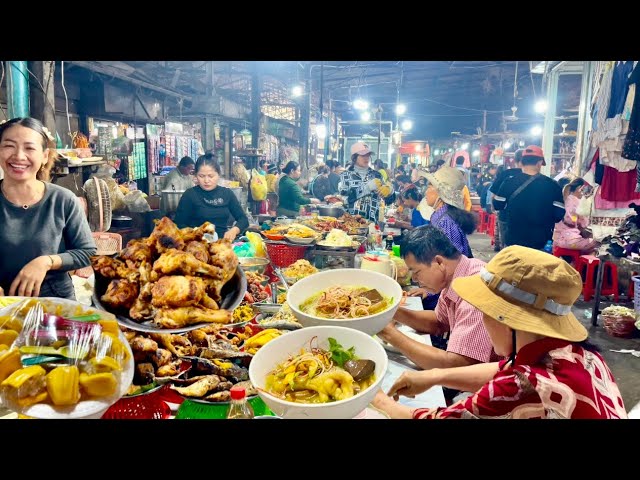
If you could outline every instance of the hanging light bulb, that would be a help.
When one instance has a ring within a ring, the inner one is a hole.
[[[316,134],[319,140],[320,138],[321,140],[326,138],[327,131],[326,126],[324,123],[318,123],[316,127]]]
[[[545,113],[547,109],[548,105],[546,100],[540,100],[535,103],[534,108],[535,112],[538,113]]]
[[[404,120],[401,125],[402,130],[407,131],[412,129],[413,124],[411,120]]]
[[[369,121],[371,118],[371,113],[368,111],[364,111],[361,115],[361,120],[364,121]]]
[[[402,104],[397,104],[399,105],[396,105],[395,111],[397,115],[403,115],[406,111],[406,105]]]

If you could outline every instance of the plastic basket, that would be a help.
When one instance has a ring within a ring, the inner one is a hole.
[[[638,276],[632,276],[632,280],[634,284],[634,296],[633,300],[634,304],[634,309],[636,312],[640,312],[640,275],[636,275]]]
[[[229,402],[222,402],[218,404],[214,403],[206,404],[208,403],[197,402],[189,400],[185,400],[181,405],[176,414],[175,419],[225,419],[229,408]],[[254,416],[272,416],[273,414],[260,397],[256,396],[247,400],[252,407],[254,412]]]
[[[155,419],[157,420],[170,418],[171,413],[171,409],[162,399],[158,391],[151,392],[153,393],[137,395],[129,397],[123,397],[111,406],[108,409],[102,416],[103,419]]]
[[[632,337],[635,330],[635,325],[636,319],[628,316],[617,316],[603,315],[603,322],[605,330],[609,335],[617,337],[628,338]]]
[[[305,245],[291,245],[283,243],[275,243],[265,242],[267,254],[272,264],[277,267],[284,268],[288,267],[298,260],[304,258],[306,249],[309,247]]]
[[[92,234],[97,248],[96,255],[114,255],[122,250],[122,237],[119,233],[99,232],[93,232]],[[74,275],[85,278],[88,278],[93,272],[93,268],[90,266],[75,270]]]

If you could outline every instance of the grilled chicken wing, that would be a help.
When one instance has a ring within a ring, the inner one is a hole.
[[[136,351],[148,353],[153,353],[158,350],[158,343],[152,339],[137,335],[130,342],[130,346],[135,353]]]
[[[204,222],[201,226],[193,228],[188,228],[190,227],[180,229],[181,234],[183,239],[185,243],[190,243],[188,242],[195,241],[200,242],[205,233],[215,234],[215,226],[209,222]]]
[[[206,244],[199,241],[190,241],[187,245],[184,252],[190,253],[198,260],[209,265],[210,257],[208,248]]]
[[[237,256],[234,252],[230,241],[223,239],[209,244],[209,252],[211,256],[210,264],[221,269],[222,269],[222,274],[216,278],[222,281],[223,285],[232,278],[237,268],[239,262]]]
[[[153,253],[152,248],[147,243],[147,238],[143,239],[136,239],[129,241],[126,248],[122,250],[118,256],[118,258],[126,262],[126,263],[129,268],[136,269],[141,266],[143,262],[152,263]]]
[[[101,297],[101,301],[114,308],[124,308],[128,309],[133,305],[137,298],[139,293],[138,283],[122,279],[113,279],[110,283],[105,294]]]
[[[197,306],[193,307],[185,307],[169,309],[170,308],[162,308],[157,311],[154,319],[155,323],[165,328],[181,328],[193,324],[206,322],[211,323],[230,323],[232,316],[231,312],[224,310],[213,310]]]
[[[171,352],[167,350],[158,348],[155,352],[151,357],[151,360],[155,365],[158,368],[168,364],[172,361],[173,356]]]
[[[130,318],[138,322],[150,319],[155,315],[155,309],[151,304],[152,295],[151,293],[154,283],[147,283],[142,288],[138,296],[129,311]]]
[[[137,282],[140,275],[137,270],[128,268],[123,262],[117,259],[107,256],[100,255],[91,257],[91,261],[93,269],[105,278],[117,278],[126,279],[132,282]]]
[[[164,333],[153,333],[149,335],[167,350],[177,356],[192,355],[192,344],[187,337],[180,335]]]
[[[153,265],[153,271],[166,275],[175,274],[192,275],[199,274],[217,278],[222,278],[224,272],[220,268],[206,264],[196,259],[192,254],[175,249],[169,249],[156,260]]]
[[[152,289],[152,305],[156,307],[186,307],[195,305],[201,303],[205,308],[218,309],[218,305],[207,295],[205,290],[206,286],[202,278],[190,276],[163,276],[154,285]]]
[[[174,222],[167,217],[164,217],[157,222],[153,231],[147,240],[147,244],[152,248],[155,248],[157,252],[161,254],[170,249],[176,249],[181,250],[184,248],[185,244],[182,234]]]

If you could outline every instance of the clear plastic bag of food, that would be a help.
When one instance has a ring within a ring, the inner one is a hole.
[[[91,418],[100,415],[126,392],[132,380],[134,367],[131,350],[114,317],[109,313],[89,308],[73,301],[55,298],[27,299],[0,309],[0,405],[17,412],[34,418]]]

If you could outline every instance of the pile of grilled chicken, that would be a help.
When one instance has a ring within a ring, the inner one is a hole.
[[[248,363],[252,355],[239,349],[238,345],[253,334],[249,326],[243,331],[235,333],[219,324],[211,324],[184,334],[146,333],[128,330],[124,333],[132,349],[136,366],[133,384],[135,389],[154,382],[161,384],[170,383],[173,390],[185,397],[196,398],[212,402],[230,401],[230,388],[236,384],[244,385],[248,395],[256,393],[248,379],[248,368],[235,363]]]
[[[222,287],[233,277],[239,262],[229,241],[223,239],[208,244],[202,237],[207,233],[214,233],[214,226],[207,221],[199,227],[179,229],[169,218],[163,217],[156,225],[151,235],[147,238],[131,240],[115,258],[108,256],[94,256],[91,260],[93,268],[101,276],[112,279],[100,301],[115,310],[128,310],[129,318],[138,322],[151,321],[163,328],[181,328],[191,324],[207,322],[225,324],[231,321],[232,313],[219,308]]]

